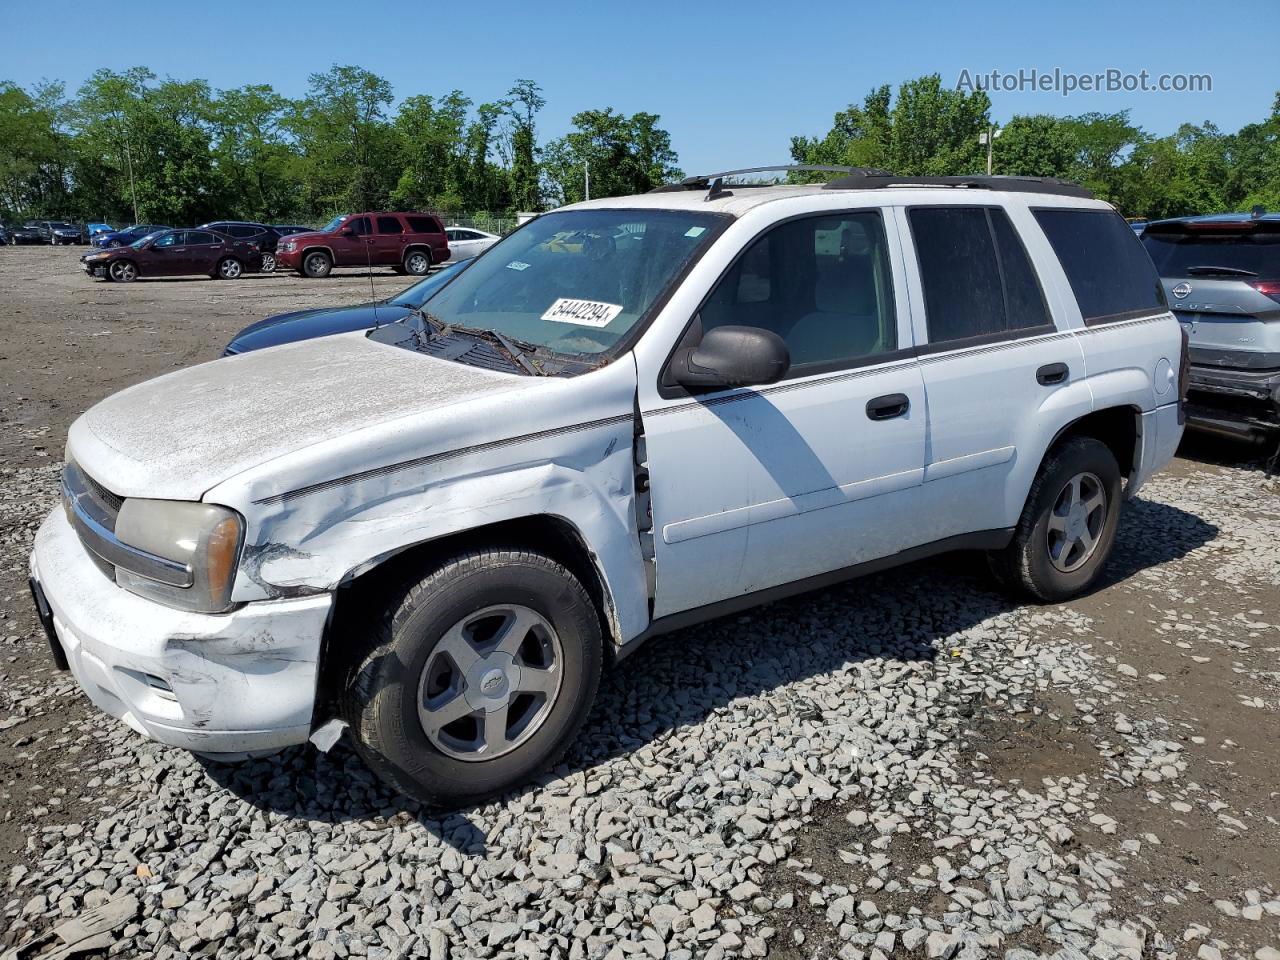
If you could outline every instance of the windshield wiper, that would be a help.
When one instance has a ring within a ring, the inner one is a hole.
[[[447,329],[487,339],[495,343],[504,351],[523,369],[531,375],[538,376],[547,376],[536,360],[527,355],[538,352],[539,347],[534,344],[508,337],[496,330],[485,328],[478,328],[449,324]]]
[[[537,345],[509,337],[495,330],[449,324],[422,308],[418,307],[411,310],[409,315],[418,317],[430,328],[432,336],[446,336],[454,332],[458,332],[490,340],[498,345],[515,362],[530,375],[543,376],[549,375],[541,367],[537,360],[528,356],[540,350]],[[419,332],[415,325],[414,331],[420,346],[424,345]]]
[[[1186,273],[1192,275],[1214,275],[1248,277],[1259,277],[1258,273],[1245,269],[1226,266],[1191,266],[1184,269]]]

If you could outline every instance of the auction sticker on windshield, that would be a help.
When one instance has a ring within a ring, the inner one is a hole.
[[[558,298],[541,317],[540,320],[598,327],[605,327],[622,312],[622,306],[608,303],[576,299]]]

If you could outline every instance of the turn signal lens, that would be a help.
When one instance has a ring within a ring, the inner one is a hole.
[[[217,524],[210,533],[207,541],[206,564],[209,594],[213,597],[225,597],[229,595],[229,590],[236,566],[240,537],[240,524],[237,517],[228,516]]]

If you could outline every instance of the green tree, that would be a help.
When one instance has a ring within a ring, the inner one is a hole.
[[[0,214],[11,217],[21,214],[55,216],[62,215],[70,197],[69,140],[59,129],[59,116],[64,108],[61,84],[42,85],[30,93],[9,82],[0,82]]]
[[[933,74],[903,83],[894,98],[887,84],[871,91],[860,106],[851,105],[834,116],[832,129],[820,138],[792,137],[791,156],[799,163],[836,164],[887,169],[897,175],[948,175],[974,173],[985,169],[985,153],[978,136],[987,129],[991,103],[984,91],[965,92],[943,88],[940,75]]]
[[[508,110],[512,121],[509,178],[513,206],[518,210],[537,211],[543,209],[536,146],[535,116],[546,104],[540,86],[531,80],[519,79],[508,92]]]
[[[375,209],[388,205],[400,168],[400,141],[385,114],[394,97],[388,81],[360,67],[335,65],[323,73],[311,74],[308,95],[295,104],[284,122],[302,159],[299,169],[304,207],[317,212]]]
[[[211,107],[211,121],[215,139],[214,158],[225,183],[227,200],[241,217],[252,219],[292,216],[304,213],[302,194],[297,185],[298,163],[285,129],[285,122],[293,107],[290,101],[276,93],[269,85],[250,85],[238,89],[222,91]]]
[[[138,220],[184,224],[219,215],[224,202],[224,184],[213,160],[211,127],[212,97],[206,82],[167,80],[155,84],[155,75],[143,67],[134,67],[121,73],[99,69],[85,84],[67,114],[83,169],[96,172],[100,187],[113,192],[102,205],[129,218],[136,211]]]
[[[1002,129],[1000,135],[993,143],[993,173],[1004,175],[1069,177],[1075,166],[1078,149],[1071,123],[1067,119],[1045,115],[1014,116]]]
[[[671,146],[669,133],[658,126],[659,116],[640,112],[630,117],[607,109],[578,112],[572,119],[575,129],[565,136],[549,143],[545,149],[543,169],[556,200],[562,203],[573,203],[584,199],[588,171],[590,176],[590,195],[594,198],[642,193],[680,177],[677,156]]]

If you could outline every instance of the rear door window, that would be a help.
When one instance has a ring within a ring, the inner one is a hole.
[[[220,242],[218,237],[212,233],[192,231],[186,234],[186,243],[189,245],[201,245],[214,244]]]
[[[1107,210],[1043,208],[1032,211],[1060,261],[1086,324],[1112,322],[1159,311],[1167,307],[1159,277],[1141,241],[1118,213]]]
[[[379,216],[377,219],[377,232],[380,234],[399,234],[403,232],[401,222],[397,217],[385,216]]]
[[[1001,208],[940,207],[916,207],[908,211],[924,292],[928,339],[931,344],[973,340],[977,338],[997,339],[1005,335],[1048,327],[1052,324],[1035,270],[1007,214]]]

